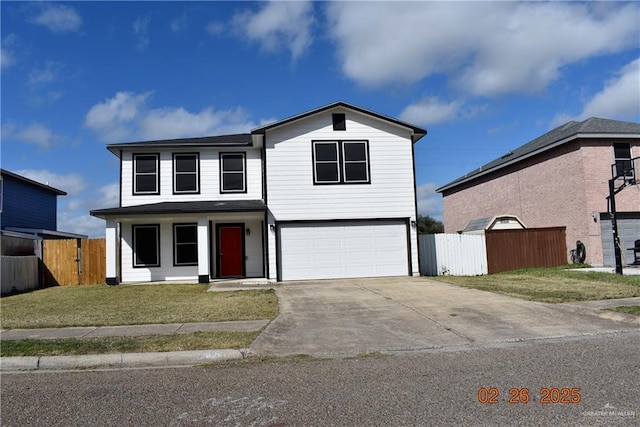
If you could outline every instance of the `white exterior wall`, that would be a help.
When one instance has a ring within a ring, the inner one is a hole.
[[[199,201],[222,200],[262,200],[262,176],[261,153],[259,148],[249,149],[241,147],[222,150],[218,149],[189,149],[160,151],[152,149],[142,150],[135,150],[123,152],[122,157],[121,187],[122,207],[162,202]],[[133,153],[160,153],[160,195],[133,195]],[[173,153],[193,153],[199,151],[200,159],[200,194],[173,194]],[[234,153],[246,152],[246,193],[220,193],[220,162],[219,155],[220,151]]]
[[[410,130],[348,109],[336,108],[266,132],[267,201],[272,217],[269,221],[353,219],[409,218],[416,221],[412,144]],[[370,171],[370,184],[358,184],[314,185],[313,181],[312,140],[368,140]],[[276,252],[275,233],[269,231],[269,278],[276,278]],[[418,275],[417,238],[416,228],[411,227],[412,273]],[[333,131],[332,113],[346,113],[346,131]]]
[[[198,281],[198,266],[173,266],[173,224],[182,223],[198,223],[198,218],[190,216],[184,216],[167,219],[152,217],[133,221],[129,220],[121,222],[121,282],[125,283],[136,282],[163,281]],[[251,231],[249,236],[245,236],[245,277],[263,277],[263,254],[262,220],[257,218],[263,214],[252,214],[250,220],[241,214],[222,214],[204,218],[212,221],[209,231],[209,236],[211,244],[210,261],[215,276],[216,268],[216,224],[233,223],[245,223],[245,231],[248,227]],[[160,224],[160,267],[133,268],[132,228],[133,224]]]

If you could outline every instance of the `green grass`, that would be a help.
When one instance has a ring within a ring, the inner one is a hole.
[[[640,276],[622,276],[609,273],[593,272],[569,271],[567,267],[550,268],[526,269],[483,276],[439,276],[432,279],[456,285],[504,294],[528,300],[557,303],[563,302],[624,298],[640,296]]]
[[[188,334],[162,335],[155,335],[139,337],[111,337],[82,339],[20,340],[3,340],[0,346],[0,353],[1,357],[16,356],[43,356],[121,353],[159,352],[228,348],[247,348],[260,332],[242,332],[218,331],[216,332],[199,332]]]
[[[621,306],[610,308],[609,310],[618,312],[631,314],[635,315],[640,316],[640,305],[638,306]]]
[[[2,328],[6,329],[25,328],[48,328],[82,326],[104,326],[204,322],[243,320],[272,319],[277,315],[278,309],[277,299],[274,290],[259,290],[216,292],[206,292],[207,285],[187,284],[159,284],[155,285],[121,285],[112,287],[101,285],[47,288],[28,293],[4,297],[0,300]]]

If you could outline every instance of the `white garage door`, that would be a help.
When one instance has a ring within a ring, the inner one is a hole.
[[[361,223],[318,223],[299,225],[284,225],[280,226],[281,270],[282,280],[293,280],[396,276],[409,275],[408,264],[407,230],[405,222],[391,221],[387,222],[378,221]]]

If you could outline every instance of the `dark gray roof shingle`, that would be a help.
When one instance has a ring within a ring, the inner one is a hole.
[[[570,141],[579,135],[588,137],[591,134],[634,134],[640,138],[640,123],[612,120],[592,117],[581,122],[571,121],[560,126],[506,154],[464,175],[437,189],[437,193],[450,189],[479,175],[500,169],[502,167],[554,147]]]
[[[253,143],[251,134],[247,133],[237,134],[214,136],[160,140],[120,143],[108,144],[107,149],[117,155],[119,150],[123,148],[158,148],[167,147],[176,148],[201,147],[205,146],[216,147],[250,147]]]

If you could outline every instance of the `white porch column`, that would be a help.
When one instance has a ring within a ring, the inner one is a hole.
[[[210,278],[209,275],[209,250],[208,237],[209,233],[208,226],[208,218],[198,217],[197,231],[198,253],[198,279],[199,283],[209,283]]]
[[[105,246],[106,256],[106,281],[107,285],[118,285],[117,268],[117,258],[118,254],[117,247],[117,224],[115,219],[110,218],[106,220]]]

